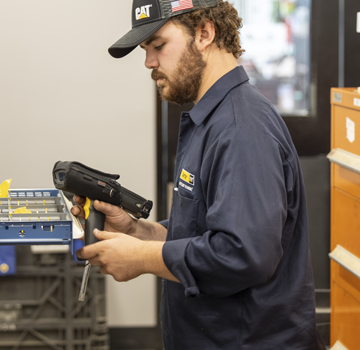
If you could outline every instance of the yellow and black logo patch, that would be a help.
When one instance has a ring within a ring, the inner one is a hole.
[[[181,174],[180,177],[182,180],[192,185],[194,185],[195,180],[195,176],[191,174],[184,169],[183,169]]]
[[[183,169],[180,176],[179,183],[178,182],[179,187],[183,189],[192,194],[194,194],[195,184],[195,176],[184,169]]]

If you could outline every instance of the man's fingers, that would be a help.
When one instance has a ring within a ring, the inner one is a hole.
[[[98,255],[101,248],[101,242],[97,242],[99,243],[96,243],[85,246],[77,251],[76,254],[78,258],[83,259],[89,260],[94,258]]]
[[[102,242],[99,242],[85,246],[77,251],[77,257],[81,259],[85,259],[87,260],[96,258],[98,256],[103,244]],[[93,233],[99,241],[102,241],[110,239],[117,238],[122,235],[124,235],[125,234],[112,232],[102,231],[97,230],[99,229],[94,229]]]
[[[121,235],[123,234],[121,233],[115,232],[101,231],[97,230],[99,229],[94,229],[93,233],[96,237],[97,239],[101,241],[110,239],[117,238]]]
[[[94,202],[94,206],[96,210],[103,212],[106,216],[115,216],[119,215],[123,211],[120,207],[104,202],[96,200]]]
[[[83,205],[84,205],[86,200],[84,197],[76,195],[74,195],[73,200],[74,202],[78,204],[78,205],[72,207],[71,209],[71,213],[81,219],[83,219],[85,218],[85,214],[83,209]]]
[[[120,207],[112,205],[108,203],[95,200],[94,202],[94,206],[96,210],[103,212],[105,215],[110,216],[114,216],[118,215],[123,211]],[[74,206],[71,211],[73,215],[77,216],[81,218],[84,218],[84,213],[83,206],[85,203],[86,198],[75,195],[73,199],[78,205]]]
[[[92,262],[97,262],[97,257],[99,254],[105,242],[98,242],[96,243],[90,244],[80,249],[76,252],[77,257],[81,259],[85,259],[90,261],[91,265],[100,265]],[[94,233],[95,237],[100,241],[104,241],[108,239],[117,238],[122,235],[125,235],[122,233],[114,232],[100,231],[96,228],[93,233]]]
[[[89,258],[88,260],[91,265],[96,266],[101,266],[101,262],[100,261],[99,256],[95,256],[97,257]]]
[[[82,206],[85,204],[86,200],[86,198],[78,195],[74,195],[73,197],[73,201],[79,205]]]
[[[78,206],[73,206],[71,209],[71,213],[75,216],[76,216],[81,219],[85,219],[85,213],[82,207]]]
[[[104,266],[100,266],[99,271],[100,273],[105,275],[109,275],[109,273],[108,273],[106,268]]]

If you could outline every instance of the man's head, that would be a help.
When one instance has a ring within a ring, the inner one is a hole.
[[[203,27],[207,19],[214,21],[217,33],[215,41],[219,48],[223,48],[233,53],[236,58],[240,57],[242,52],[239,40],[238,31],[242,24],[235,8],[226,1],[219,0],[133,0],[132,13],[132,29],[109,48],[109,53],[115,58],[120,58],[125,56],[155,33],[166,23],[172,18],[186,26],[190,34],[194,35],[194,30],[199,25]]]
[[[157,85],[162,98],[171,102],[181,104],[196,101],[209,57],[209,52],[220,51],[235,59],[240,57],[243,51],[240,46],[238,30],[241,26],[241,20],[238,16],[236,9],[226,1],[218,0],[180,0],[176,1],[162,0],[133,0],[133,29],[124,36],[109,49],[109,53],[114,57],[119,58],[128,54],[139,44],[146,52],[146,67],[153,70],[152,78],[157,81]]]
[[[148,0],[133,0],[132,13],[132,29],[121,38],[113,45],[109,48],[109,52],[113,57],[118,58],[123,57],[132,51],[135,47],[155,33],[158,30],[170,19],[181,14],[194,11],[195,9],[203,7],[211,7],[216,6],[219,0]]]
[[[169,21],[153,36],[149,40],[155,39],[149,44],[145,42],[139,45],[146,51],[146,57],[145,64],[147,68],[152,69],[151,78],[156,81],[158,90],[162,99],[174,103],[181,105],[187,103],[193,102],[197,99],[199,90],[202,82],[203,73],[206,65],[201,52],[195,42],[195,38],[188,35],[180,25]]]

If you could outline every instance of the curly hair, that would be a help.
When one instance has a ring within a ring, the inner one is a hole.
[[[226,1],[220,0],[216,7],[200,8],[192,12],[186,13],[172,18],[173,22],[182,24],[191,36],[195,37],[195,31],[198,26],[204,29],[207,19],[213,22],[215,26],[215,37],[214,41],[220,49],[225,49],[228,53],[232,53],[237,60],[245,50],[241,49],[239,34],[239,30],[242,26],[242,21],[233,5]]]

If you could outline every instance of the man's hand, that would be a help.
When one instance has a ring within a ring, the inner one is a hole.
[[[94,229],[94,235],[98,238],[99,242],[86,246],[77,251],[77,257],[88,260],[90,264],[100,266],[100,273],[112,275],[116,281],[120,282],[124,281],[128,281],[137,277],[142,274],[149,273],[175,281],[179,281],[173,276],[164,263],[162,256],[162,249],[165,242],[155,242],[143,241],[125,234],[112,232],[100,231]]]
[[[105,220],[104,231],[111,232],[121,232],[132,236],[142,240],[165,241],[167,230],[160,224],[143,220],[138,220],[133,218],[121,208],[108,203],[95,200],[94,203],[94,207],[105,214]],[[73,215],[77,216],[81,219],[85,219],[85,216],[83,207],[85,203],[85,198],[80,196],[75,195],[73,199],[78,205],[73,207],[71,211]]]
[[[100,273],[112,275],[116,281],[127,281],[137,277],[145,272],[144,260],[142,261],[138,258],[143,247],[142,246],[143,242],[140,240],[125,234],[112,232],[94,230],[94,234],[100,241],[95,244],[89,245],[77,251],[77,256],[84,259],[87,259],[91,265],[100,266]]]
[[[95,209],[105,214],[105,220],[104,231],[113,232],[122,232],[127,234],[136,236],[136,226],[137,220],[130,217],[124,210],[117,206],[111,205],[111,204],[95,200],[94,205]],[[79,205],[72,207],[72,214],[80,218],[84,220],[85,216],[83,207],[85,203],[85,198],[80,196],[75,195],[73,199]]]

